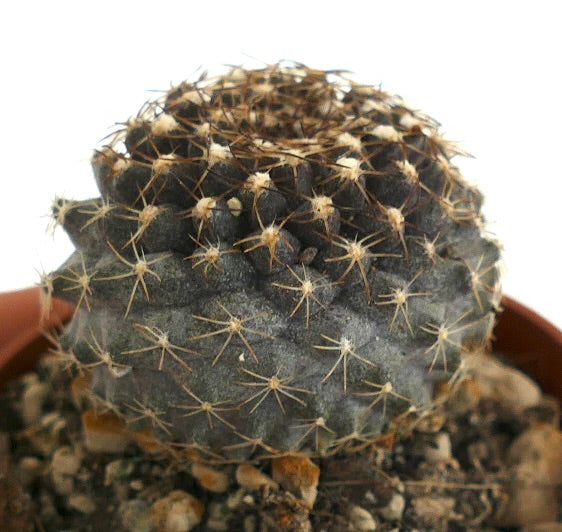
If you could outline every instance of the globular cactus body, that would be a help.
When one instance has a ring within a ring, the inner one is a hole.
[[[78,249],[49,280],[55,295],[76,303],[76,315],[60,340],[58,354],[79,371],[93,370],[93,391],[137,428],[150,427],[160,438],[196,445],[224,457],[304,451],[320,454],[376,438],[397,415],[429,405],[433,376],[455,372],[461,350],[486,341],[497,302],[498,246],[481,232],[480,193],[465,182],[450,159],[459,152],[439,135],[437,123],[406,106],[402,99],[346,79],[343,75],[296,66],[276,65],[259,70],[233,69],[223,76],[179,85],[144,109],[93,156],[93,169],[102,197],[85,201],[56,200],[53,212]]]

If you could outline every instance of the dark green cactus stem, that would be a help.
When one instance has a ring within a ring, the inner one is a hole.
[[[451,375],[458,367],[461,350],[484,344],[489,337],[498,300],[498,246],[482,232],[481,194],[465,182],[451,160],[460,151],[441,137],[435,121],[407,107],[401,99],[338,75],[301,66],[279,64],[259,70],[231,69],[225,76],[180,84],[146,107],[93,156],[93,170],[102,197],[83,201],[56,200],[53,212],[78,249],[48,280],[54,294],[76,304],[76,315],[60,339],[57,352],[75,371],[93,371],[93,392],[136,428],[149,427],[162,439],[200,447],[226,458],[293,452],[328,453],[373,440],[400,414],[420,415],[431,401],[433,380]]]

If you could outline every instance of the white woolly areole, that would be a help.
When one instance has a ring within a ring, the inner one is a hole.
[[[416,117],[412,113],[407,112],[401,116],[399,122],[401,126],[410,131],[414,127],[423,125],[424,123],[422,120]]]
[[[252,190],[256,195],[264,190],[272,187],[273,183],[268,172],[257,172],[249,176],[246,180],[244,184],[244,188]]]
[[[401,233],[404,231],[404,221],[405,223],[404,217],[400,209],[393,207],[391,207],[386,210],[387,218],[389,223],[396,232]]]
[[[233,69],[229,71],[228,76],[231,79],[237,81],[241,81],[247,79],[247,72],[244,68],[238,67],[234,67]]]
[[[280,70],[281,73],[287,75],[291,76],[296,82],[300,82],[307,76],[307,72],[306,69],[298,68],[288,68],[282,67]]]
[[[339,165],[338,171],[341,177],[352,181],[356,181],[360,176],[362,172],[361,167],[360,169],[361,162],[360,160],[353,158],[340,157],[336,162],[337,165]]]
[[[120,174],[126,170],[131,166],[131,162],[130,159],[122,158],[118,158],[120,159],[116,160],[112,167],[112,173],[115,174]]]
[[[257,95],[264,96],[270,94],[274,91],[275,87],[274,85],[266,82],[262,83],[260,83],[252,86],[252,91],[256,93]]]
[[[372,99],[367,99],[362,105],[360,109],[360,113],[366,114],[372,111],[385,112],[389,110],[388,106],[385,102]]]
[[[301,150],[293,149],[286,152],[279,156],[280,160],[284,162],[294,168],[303,163],[305,159],[304,154]]]
[[[165,113],[161,113],[155,120],[151,125],[151,130],[153,134],[158,135],[165,135],[176,129],[180,127],[178,123],[172,115]]]
[[[131,130],[136,128],[142,126],[144,122],[145,121],[140,118],[136,117],[132,117],[127,120],[127,129]]]
[[[56,196],[53,202],[53,218],[59,225],[64,226],[66,212],[67,213],[71,210],[71,202],[63,198]]]
[[[254,138],[252,142],[253,142],[254,146],[258,147],[259,148],[272,149],[275,147],[273,143],[271,141],[263,139],[264,138]]]
[[[403,161],[395,161],[396,165],[400,171],[406,178],[410,183],[418,183],[419,179],[418,178],[418,173],[415,167],[406,159]]]
[[[159,215],[161,211],[161,207],[154,205],[146,205],[143,209],[139,214],[139,221],[142,226],[147,226]]]
[[[223,146],[217,143],[211,143],[208,149],[208,163],[210,167],[219,162],[224,162],[229,160],[233,157],[229,146]]]
[[[211,197],[202,197],[193,208],[192,211],[193,216],[199,219],[208,219],[212,213],[212,209],[216,207],[216,200]]]
[[[350,147],[354,150],[360,152],[362,148],[362,144],[360,139],[351,135],[348,131],[337,136],[336,140],[336,144],[340,146],[346,146]]]
[[[379,125],[372,129],[370,133],[375,136],[383,140],[394,142],[400,141],[401,137],[399,133],[393,126],[387,125]]]
[[[199,105],[210,102],[212,97],[208,94],[200,90],[192,90],[183,93],[180,98],[181,102],[182,101],[190,102],[194,104]]]
[[[331,216],[333,216],[335,212],[332,199],[330,197],[323,195],[309,199],[312,207],[314,219],[320,219],[325,220]]]
[[[177,158],[176,154],[166,154],[154,160],[153,165],[152,164],[154,173],[158,174],[165,171],[176,162]]]
[[[200,124],[195,127],[195,133],[198,137],[203,138],[208,138],[210,134],[211,130],[211,125],[209,122],[205,122],[201,124]]]

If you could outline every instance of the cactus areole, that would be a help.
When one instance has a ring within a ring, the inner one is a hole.
[[[372,442],[402,418],[422,416],[432,401],[432,382],[455,375],[462,351],[482,345],[489,338],[499,297],[498,246],[483,230],[480,193],[465,181],[451,159],[462,152],[440,135],[437,123],[395,96],[350,80],[342,72],[325,72],[294,64],[277,64],[259,70],[234,68],[221,76],[182,83],[144,107],[93,154],[92,166],[101,197],[79,201],[56,198],[52,215],[74,242],[76,250],[64,265],[44,279],[44,292],[75,303],[74,319],[56,342],[55,354],[76,373],[92,372],[92,397],[124,418],[133,430],[151,430],[160,440],[196,447],[226,459],[295,452],[323,455]]]

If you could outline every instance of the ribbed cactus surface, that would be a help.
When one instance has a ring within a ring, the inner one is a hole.
[[[73,240],[77,251],[47,280],[55,295],[75,302],[77,313],[60,340],[57,352],[75,371],[93,370],[93,391],[135,428],[150,427],[160,438],[199,446],[222,456],[248,457],[260,451],[273,454],[292,451],[327,452],[374,439],[398,415],[422,410],[430,401],[433,378],[456,370],[461,349],[480,344],[488,338],[498,295],[498,246],[482,232],[481,193],[466,183],[451,160],[460,151],[441,137],[437,122],[408,107],[400,98],[347,79],[342,73],[318,71],[302,66],[280,64],[257,70],[232,69],[222,76],[181,83],[131,118],[93,157],[93,169],[101,197],[82,201],[56,199],[52,214]]]

